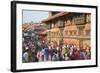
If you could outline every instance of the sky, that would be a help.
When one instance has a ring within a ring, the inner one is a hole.
[[[44,11],[40,11],[28,10],[23,10],[23,24],[26,23],[32,22],[37,23],[42,22],[40,21],[48,18],[48,12]]]

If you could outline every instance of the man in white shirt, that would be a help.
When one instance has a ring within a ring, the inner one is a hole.
[[[24,62],[28,62],[28,55],[29,57],[28,50],[29,50],[27,46],[26,49],[24,53],[23,52],[23,56]]]

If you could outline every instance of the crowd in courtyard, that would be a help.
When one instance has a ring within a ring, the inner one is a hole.
[[[56,41],[47,41],[49,42],[45,41],[34,43],[37,41],[27,41],[25,42],[24,40],[23,45],[23,55],[22,53],[23,61],[24,63],[31,62],[37,62],[52,61],[61,61],[76,60],[84,60],[91,59],[91,49],[88,45],[86,48],[81,47],[83,46],[78,47],[74,44],[70,44],[66,43],[68,44],[63,44],[63,43],[58,45]]]

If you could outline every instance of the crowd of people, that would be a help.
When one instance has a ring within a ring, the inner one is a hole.
[[[24,63],[29,62],[37,62],[52,61],[60,61],[75,60],[82,60],[91,59],[91,49],[88,45],[86,48],[81,47],[83,46],[79,47],[78,47],[74,44],[61,44],[59,45],[55,42],[51,41],[47,42],[43,41],[41,42],[37,42],[37,46],[34,42],[29,41],[28,42],[24,42],[23,45],[24,50],[23,53],[23,57],[22,55],[23,59],[23,62],[26,62]]]

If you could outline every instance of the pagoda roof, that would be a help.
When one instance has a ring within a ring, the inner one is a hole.
[[[54,19],[58,17],[63,16],[69,13],[67,12],[61,12],[59,13],[58,13],[52,16],[51,17],[44,20],[43,19],[42,24],[43,22],[47,22]]]

